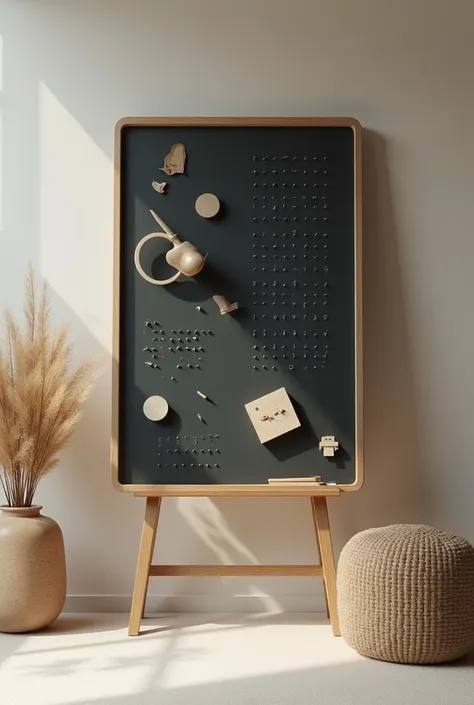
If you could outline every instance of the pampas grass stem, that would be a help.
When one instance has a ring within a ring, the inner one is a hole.
[[[69,371],[72,348],[67,342],[68,332],[67,325],[54,330],[50,323],[51,314],[48,288],[44,284],[41,294],[37,295],[34,273],[31,266],[26,281],[24,311],[26,325],[23,333],[8,311],[4,316],[4,332],[0,347],[0,483],[5,495],[8,506],[24,507],[31,506],[39,481],[58,464],[58,452],[67,444],[80,417],[83,403],[89,394],[94,374],[90,362],[83,364],[73,372]]]

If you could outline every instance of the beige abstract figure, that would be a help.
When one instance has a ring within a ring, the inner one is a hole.
[[[161,194],[165,193],[165,188],[167,184],[167,182],[158,182],[154,180],[153,182],[152,180],[152,186],[154,190]]]
[[[179,238],[152,209],[150,212],[153,217],[163,229],[164,232],[152,233],[143,237],[138,244],[135,250],[134,257],[135,265],[138,272],[144,279],[150,283],[157,285],[166,285],[173,282],[182,274],[189,277],[194,276],[200,272],[205,264],[206,256],[203,256],[192,243],[186,241],[182,242]],[[156,238],[163,238],[172,243],[173,248],[167,252],[165,257],[168,264],[177,269],[176,274],[169,278],[164,280],[157,280],[146,274],[140,262],[140,255],[142,247],[149,241]]]
[[[238,309],[238,305],[236,302],[232,303],[224,296],[220,295],[213,295],[213,299],[219,308],[221,315],[227,314]]]
[[[184,173],[184,170],[186,158],[186,153],[184,145],[181,143],[177,143],[172,146],[170,151],[166,156],[164,160],[164,166],[159,169],[169,176],[176,174]]]
[[[334,436],[327,435],[329,436],[322,436],[319,444],[319,448],[323,453],[324,457],[334,457],[335,453],[339,448],[339,443]]]

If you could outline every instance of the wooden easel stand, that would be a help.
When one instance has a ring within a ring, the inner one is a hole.
[[[340,490],[336,487],[322,487],[310,497],[317,546],[321,564],[309,565],[152,565],[159,517],[163,496],[136,491],[135,496],[146,497],[146,506],[133,595],[129,626],[129,636],[138,636],[144,612],[150,577],[168,576],[319,576],[323,578],[327,615],[331,622],[334,636],[340,636],[337,606],[335,565],[327,506],[327,497],[340,496]]]

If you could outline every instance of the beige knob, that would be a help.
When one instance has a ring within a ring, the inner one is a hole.
[[[199,215],[205,218],[211,218],[216,216],[220,209],[220,202],[218,198],[213,194],[209,193],[204,193],[197,198],[195,205],[196,210]]]
[[[167,401],[163,397],[159,396],[151,396],[144,402],[143,409],[144,414],[149,420],[154,421],[161,421],[167,415],[169,408]]]

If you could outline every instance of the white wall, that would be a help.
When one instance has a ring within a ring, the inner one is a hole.
[[[131,592],[143,505],[141,501],[113,491],[108,478],[112,273],[112,184],[113,125],[123,115],[354,115],[365,126],[366,485],[362,491],[331,503],[337,551],[356,530],[385,523],[427,521],[462,534],[473,542],[474,449],[473,320],[474,130],[473,126],[474,4],[471,0],[226,0],[55,0],[0,0],[0,33],[3,39],[0,101],[2,144],[0,303],[18,307],[26,265],[30,258],[51,284],[56,319],[71,321],[79,358],[98,354],[105,370],[70,449],[63,456],[61,467],[41,487],[38,498],[63,527],[67,546],[70,596],[104,596],[100,599],[72,598],[69,605],[78,609],[125,607]],[[157,553],[164,562],[260,561],[265,562],[311,562],[315,556],[310,518],[302,500],[188,500],[166,501]],[[168,609],[311,609],[322,606],[320,588],[307,579],[201,581],[175,579],[151,582],[153,594],[172,597],[158,603]]]

